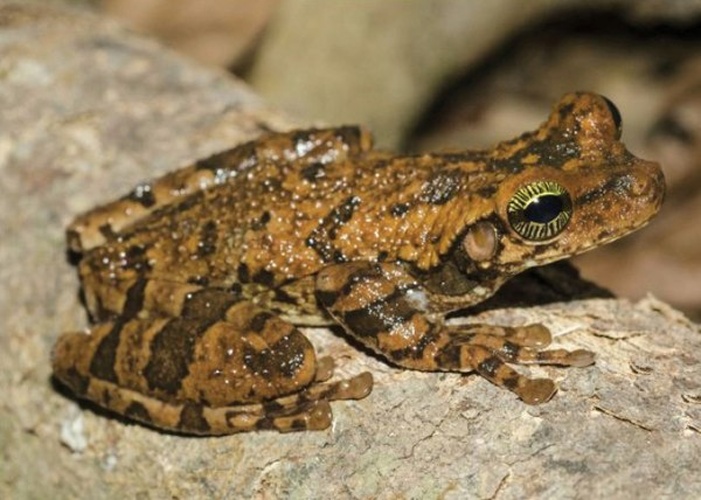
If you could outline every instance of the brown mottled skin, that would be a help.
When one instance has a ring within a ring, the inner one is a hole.
[[[329,400],[364,398],[373,387],[369,373],[332,383],[332,361],[316,358],[313,347],[295,325],[341,324],[354,337],[396,365],[417,370],[476,372],[533,404],[547,401],[557,389],[550,379],[530,379],[515,372],[507,363],[533,363],[585,366],[594,362],[589,351],[542,350],[551,342],[550,332],[539,324],[510,329],[491,325],[448,326],[443,323],[445,313],[478,303],[494,293],[504,281],[525,269],[574,255],[616,239],[642,226],[659,211],[665,183],[659,165],[633,157],[620,141],[620,115],[608,100],[590,93],[577,93],[564,96],[542,127],[488,150],[401,157],[373,150],[368,132],[352,127],[278,133],[234,148],[140,186],[128,196],[79,216],[68,229],[69,248],[82,255],[79,270],[90,314],[95,323],[90,333],[66,333],[58,339],[53,356],[54,374],[79,396],[154,427],[192,434],[223,434],[267,428],[283,431],[326,428],[331,420]]]

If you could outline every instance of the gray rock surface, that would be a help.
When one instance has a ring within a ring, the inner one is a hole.
[[[139,181],[260,134],[262,130],[291,127],[292,121],[269,109],[244,86],[225,74],[200,67],[91,14],[22,2],[0,1],[0,306],[0,395],[0,497],[5,498],[329,498],[378,498],[668,497],[689,498],[701,495],[701,359],[700,328],[652,296],[636,304],[623,300],[595,299],[484,313],[481,318],[512,324],[542,321],[558,335],[557,344],[570,348],[585,347],[598,353],[597,365],[583,370],[533,369],[531,373],[552,375],[562,388],[550,403],[532,408],[477,377],[400,371],[356,350],[340,338],[320,329],[309,333],[321,352],[335,355],[342,374],[372,369],[377,383],[372,394],[362,401],[334,404],[334,426],[325,432],[280,435],[268,432],[219,438],[189,438],[164,434],[115,419],[76,403],[51,384],[49,354],[58,333],[86,325],[75,272],[66,259],[63,227],[73,216],[99,202],[122,194]]]

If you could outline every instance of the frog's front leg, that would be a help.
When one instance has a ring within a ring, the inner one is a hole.
[[[557,389],[551,379],[530,379],[513,370],[507,363],[529,363],[571,366],[587,366],[593,362],[593,354],[588,351],[542,350],[552,340],[549,331],[540,324],[511,328],[483,324],[458,326],[444,326],[442,314],[432,312],[429,296],[422,286],[399,265],[388,263],[352,262],[328,267],[317,275],[317,298],[338,321],[356,338],[397,365],[417,370],[440,371],[476,372],[496,384],[516,393],[525,402],[535,404],[547,401]]]
[[[317,360],[313,347],[303,334],[292,325],[247,301],[233,301],[215,296],[229,292],[214,290],[186,294],[203,307],[184,304],[181,317],[171,318],[142,316],[99,323],[88,334],[80,332],[64,334],[58,340],[53,352],[54,375],[77,395],[125,416],[159,428],[190,434],[215,435],[262,429],[285,431],[326,428],[331,422],[330,400],[357,399],[367,396],[372,386],[372,377],[367,373],[340,382],[327,382],[333,371],[329,357]],[[204,301],[214,304],[228,304],[226,308],[219,307],[205,308]]]

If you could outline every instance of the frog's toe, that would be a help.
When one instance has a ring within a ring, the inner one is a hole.
[[[315,377],[315,381],[320,382],[324,382],[328,380],[332,377],[335,367],[335,363],[332,357],[328,356],[321,357],[317,361]]]
[[[552,380],[543,378],[535,379],[528,379],[524,377],[520,381],[519,386],[515,392],[525,403],[534,405],[546,402],[554,395],[557,389],[556,385]]]
[[[364,372],[350,379],[342,381],[338,393],[342,396],[338,399],[361,399],[369,395],[373,387],[373,375],[369,372]]]
[[[304,398],[308,400],[319,400],[323,399],[331,401],[355,399],[353,400],[361,399],[370,394],[373,386],[373,378],[371,373],[364,372],[351,378],[335,382],[319,384],[314,385],[305,391]]]
[[[309,408],[292,415],[278,417],[273,419],[271,427],[281,432],[288,432],[310,430],[323,430],[329,427],[333,418],[331,407],[327,400],[320,400],[314,402]]]
[[[595,356],[593,352],[583,349],[578,349],[569,353],[569,359],[570,361],[569,366],[578,367],[585,367],[593,364],[595,360]]]
[[[538,349],[543,348],[551,344],[552,340],[552,335],[548,328],[547,328],[541,324],[533,324],[514,329],[517,331],[509,339],[521,346],[534,348]]]

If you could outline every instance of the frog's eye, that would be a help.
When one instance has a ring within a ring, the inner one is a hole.
[[[611,115],[613,121],[616,128],[616,140],[620,140],[622,133],[622,120],[620,112],[615,104],[607,98],[603,96],[601,96],[605,102]]]
[[[508,203],[507,210],[508,221],[515,232],[525,239],[538,242],[550,239],[560,234],[571,218],[572,212],[572,204],[571,199],[564,187],[554,181],[536,181],[519,188]]]

